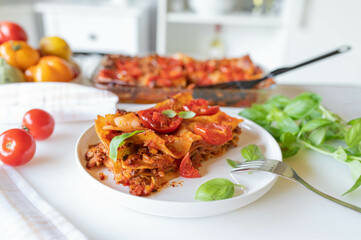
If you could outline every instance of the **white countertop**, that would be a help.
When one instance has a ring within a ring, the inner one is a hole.
[[[90,239],[234,239],[359,239],[359,229],[361,221],[361,214],[338,205],[315,194],[299,184],[279,178],[272,189],[262,198],[247,206],[230,213],[206,218],[171,218],[154,216],[132,211],[117,204],[97,193],[79,173],[75,159],[75,145],[78,138],[92,123],[91,121],[57,124],[55,131],[51,138],[45,141],[37,143],[37,150],[35,158],[25,166],[15,168],[42,197]],[[342,194],[353,185],[349,170],[346,165],[335,160],[307,150],[303,150],[294,157],[284,160],[291,166],[307,181],[312,185],[328,194],[361,207],[361,189],[341,198]],[[347,120],[361,116],[361,88],[343,87],[330,87],[279,85],[275,92],[290,96],[294,96],[303,91],[312,91],[320,94],[323,98],[323,104]],[[0,125],[0,133],[18,125]],[[233,108],[229,110],[238,113],[239,109]],[[127,105],[122,108],[131,106]]]

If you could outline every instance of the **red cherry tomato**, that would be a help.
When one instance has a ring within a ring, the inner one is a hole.
[[[25,164],[30,161],[33,157],[35,153],[36,149],[36,145],[33,136],[26,131],[22,129],[11,129],[6,131],[0,135],[0,160],[4,163],[12,166],[16,166]]]
[[[148,128],[152,129],[157,132],[162,133],[171,133],[177,130],[181,123],[183,119],[178,116],[178,115],[172,118],[170,118],[164,114],[162,114],[163,108],[161,109],[150,109],[139,111],[138,114],[143,125]]]
[[[210,108],[208,101],[204,99],[194,99],[196,100],[192,100],[183,106],[183,108],[187,111],[192,111],[196,113],[196,116],[207,115],[212,115],[218,112],[219,110],[219,106],[211,106]]]
[[[22,127],[26,130],[28,130],[31,135],[37,140],[44,140],[50,137],[54,130],[55,122],[53,117],[47,112],[43,110],[39,109],[34,109],[30,110],[26,113],[25,114],[23,118]]]
[[[189,157],[189,151],[184,157],[181,162],[180,167],[180,174],[182,177],[189,178],[197,178],[201,177],[200,173],[199,172],[196,168],[194,168],[191,161]]]
[[[233,136],[232,137],[232,132],[230,128],[228,126],[214,123],[209,123],[205,124],[196,124],[194,128],[194,133],[201,136],[204,140],[210,144],[215,145],[221,145],[231,140]]]
[[[15,23],[4,21],[0,21],[0,44],[1,44],[10,40],[14,40],[27,41],[27,35],[23,28],[17,24]]]

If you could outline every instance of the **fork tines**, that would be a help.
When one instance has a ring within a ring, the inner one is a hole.
[[[254,160],[252,161],[242,162],[237,165],[237,168],[233,169],[232,172],[239,170],[245,170],[250,169],[254,168],[253,169],[262,167],[265,163],[267,161],[263,160]]]

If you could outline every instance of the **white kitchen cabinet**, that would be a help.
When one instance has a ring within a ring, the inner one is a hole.
[[[43,34],[49,36],[56,35],[65,39],[70,45],[74,52],[109,53],[120,53],[132,55],[148,51],[147,15],[145,9],[138,7],[128,7],[112,5],[85,5],[38,3],[34,5],[35,11],[40,14],[43,24]]]
[[[157,52],[161,54],[172,54],[176,52],[184,52],[196,56],[202,57],[207,56],[208,47],[214,36],[214,25],[218,24],[222,25],[221,36],[222,41],[225,46],[225,57],[238,57],[248,53],[255,61],[269,69],[277,67],[285,63],[289,42],[289,38],[292,31],[299,23],[302,15],[303,0],[284,0],[280,1],[280,11],[276,14],[253,14],[249,11],[243,10],[239,8],[232,12],[225,14],[204,14],[193,12],[186,7],[180,11],[173,11],[171,6],[172,0],[158,0],[157,48]],[[245,1],[238,0],[238,5]]]

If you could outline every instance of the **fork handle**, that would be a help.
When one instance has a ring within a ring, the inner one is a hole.
[[[335,198],[324,193],[315,188],[309,184],[300,177],[298,176],[294,176],[295,179],[300,183],[306,187],[310,190],[325,198],[341,205],[356,211],[361,213],[361,208],[343,201]]]

